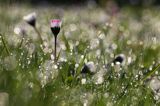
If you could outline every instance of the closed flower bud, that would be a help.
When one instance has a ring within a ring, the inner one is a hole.
[[[34,12],[32,13],[31,13],[23,17],[24,20],[30,25],[34,27],[35,27],[36,23],[36,13]]]
[[[53,36],[57,36],[60,31],[61,23],[62,23],[61,20],[57,19],[53,19],[52,21],[51,19],[51,27],[52,33],[55,35]]]
[[[125,63],[126,58],[124,54],[120,54],[118,55],[117,55],[113,61],[114,64],[120,64],[124,65]]]
[[[94,62],[91,61],[85,64],[84,65],[81,71],[82,74],[88,73],[93,74],[96,72],[96,68]]]

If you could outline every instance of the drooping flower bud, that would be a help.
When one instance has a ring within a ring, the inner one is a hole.
[[[94,62],[91,61],[85,64],[84,65],[81,71],[82,74],[91,73],[89,74],[94,74],[96,72],[96,68]]]
[[[114,64],[120,64],[124,65],[125,63],[126,58],[124,54],[120,54],[118,55],[117,55],[113,61]]]
[[[60,31],[61,23],[62,23],[60,19],[54,19],[52,20],[51,21],[51,27],[52,33],[55,35],[53,36],[57,36]]]
[[[34,27],[35,27],[36,23],[36,13],[34,12],[32,13],[31,13],[23,17],[24,20],[30,25]]]

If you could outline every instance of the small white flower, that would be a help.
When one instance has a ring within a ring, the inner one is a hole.
[[[31,13],[23,17],[24,20],[29,24],[34,27],[35,27],[36,17],[36,13],[34,12],[32,13]]]
[[[99,75],[96,80],[95,84],[102,84],[104,81],[104,79],[102,75]]]
[[[154,92],[156,93],[160,91],[160,81],[157,77],[153,77],[150,82],[150,87],[153,91]]]

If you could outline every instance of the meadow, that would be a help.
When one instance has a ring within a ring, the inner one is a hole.
[[[128,7],[121,8],[117,13],[113,11],[96,7],[54,7],[50,6],[46,7],[13,5],[14,6],[1,6],[0,9],[0,92],[6,93],[9,97],[9,106],[88,106],[129,106],[127,105],[136,106],[147,106],[160,105],[160,78],[159,74],[160,66],[160,19],[159,8],[155,7],[135,9]],[[52,19],[61,19],[62,21],[60,32],[57,37],[57,62],[54,61],[54,36],[51,31],[50,20]],[[23,20],[23,17],[32,12],[36,12],[36,26],[43,40],[43,44],[40,43],[39,37],[34,28]],[[123,55],[123,62],[113,63],[113,62],[118,55]],[[84,69],[87,63],[92,63],[92,65],[86,69]],[[19,30],[15,30],[15,28],[23,28],[23,33]],[[83,73],[82,70],[88,70]]]

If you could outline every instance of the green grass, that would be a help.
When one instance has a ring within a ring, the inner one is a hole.
[[[116,106],[127,105],[139,106],[143,105],[147,106],[160,105],[159,100],[155,100],[153,91],[148,86],[148,82],[145,81],[151,76],[156,76],[155,72],[159,71],[160,57],[160,43],[159,30],[160,22],[159,24],[160,16],[157,8],[147,9],[143,9],[137,13],[133,10],[128,8],[123,8],[117,15],[113,16],[108,14],[103,10],[97,7],[93,10],[86,8],[81,8],[80,10],[77,8],[69,8],[63,9],[51,7],[38,7],[36,8],[24,6],[14,6],[10,7],[0,7],[0,18],[1,22],[0,27],[0,85],[0,91],[9,93],[9,102],[10,106],[80,106],[86,103],[91,106],[108,106],[112,105]],[[63,20],[61,31],[58,36],[58,51],[59,55],[58,60],[58,64],[55,64],[51,58],[51,50],[54,50],[53,36],[50,29],[50,20],[54,18],[60,18]],[[36,32],[22,20],[22,17],[33,11],[37,12],[37,25],[38,29],[42,35],[43,40],[47,44],[45,49],[42,49],[38,40]],[[115,67],[110,67],[104,68],[105,65],[113,60],[113,55],[117,55],[121,53],[125,54],[126,58],[131,57],[132,61],[129,65],[126,60],[125,65],[121,66],[121,70],[117,72]],[[86,77],[87,81],[86,84],[81,84],[82,75],[81,74],[81,70],[85,62],[92,61],[95,63],[97,72],[93,75],[87,74]],[[21,24],[26,28],[27,35],[21,47],[19,47],[22,37],[13,33],[13,31],[15,26]],[[99,73],[103,73],[103,83],[99,84],[95,84],[99,77]],[[75,75],[68,74],[71,70],[75,70]],[[110,46],[114,44],[118,47],[114,49]],[[152,66],[152,70],[148,69]],[[156,41],[151,39],[156,38]]]

